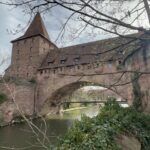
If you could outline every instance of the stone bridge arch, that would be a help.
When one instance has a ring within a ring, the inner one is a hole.
[[[129,105],[133,102],[131,101],[132,97],[132,86],[133,85],[129,84],[123,86],[119,86],[119,84],[121,84],[127,81],[128,78],[129,80],[129,76],[127,75],[120,79],[120,76],[122,76],[122,73],[118,74],[114,74],[116,75],[109,74],[99,75],[90,75],[86,76],[78,75],[70,76],[72,75],[64,75],[54,74],[50,76],[45,76],[40,79],[39,82],[37,89],[37,93],[38,93],[37,97],[36,106],[38,112],[41,112],[42,109],[45,108],[50,111],[57,107],[60,102],[63,98],[69,94],[73,93],[76,90],[84,86],[92,85],[97,86],[101,86],[109,89],[113,91],[117,94],[124,99],[128,100],[128,102]],[[112,86],[116,84],[117,83],[118,83],[117,86]],[[44,113],[46,114],[46,112],[42,111]]]

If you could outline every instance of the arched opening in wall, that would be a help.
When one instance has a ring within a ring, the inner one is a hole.
[[[64,86],[61,88],[60,88],[53,93],[52,93],[51,97],[46,100],[45,106],[49,106],[49,111],[47,111],[47,114],[51,115],[51,108],[57,108],[58,113],[64,115],[75,115],[72,117],[79,117],[83,114],[85,114],[92,117],[96,115],[104,105],[104,103],[111,99],[115,99],[122,107],[128,107],[128,104],[126,100],[122,96],[110,89],[104,87],[98,84],[87,82],[76,82]]]

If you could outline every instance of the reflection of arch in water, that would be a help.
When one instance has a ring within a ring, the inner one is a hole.
[[[47,108],[45,107],[50,107],[46,109],[48,110],[47,111],[53,107],[58,107],[59,110],[59,105],[64,101],[65,101],[67,96],[69,95],[73,95],[71,94],[73,93],[78,89],[83,88],[81,87],[91,86],[95,86],[102,87],[102,85],[95,83],[88,82],[82,81],[77,81],[79,82],[74,82],[70,84],[65,85],[62,87],[58,89],[50,95],[48,99],[46,99],[43,105],[41,110]],[[117,94],[119,93],[114,93],[117,95],[120,97],[122,96]],[[112,89],[108,89],[111,90],[112,92]],[[122,99],[124,99],[123,96]]]

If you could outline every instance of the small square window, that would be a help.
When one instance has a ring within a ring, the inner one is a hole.
[[[74,58],[74,60],[75,62],[79,62],[80,58],[81,57],[78,57]]]
[[[52,62],[48,62],[48,65],[52,65],[54,63]]]
[[[61,60],[61,64],[65,64],[66,60]]]
[[[97,59],[99,58],[99,54],[95,54],[97,55],[93,56]]]

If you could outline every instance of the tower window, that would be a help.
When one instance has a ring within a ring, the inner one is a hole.
[[[43,49],[43,53],[45,53],[46,49],[44,47]]]
[[[29,59],[32,60],[32,56],[30,56]]]
[[[30,52],[32,52],[32,47],[30,47]]]
[[[99,54],[95,54],[97,55],[93,56],[97,59],[99,58]]]
[[[17,54],[19,54],[19,48],[17,51]]]
[[[77,66],[78,69],[80,69],[80,66]]]
[[[61,60],[61,64],[65,64],[66,60]]]

